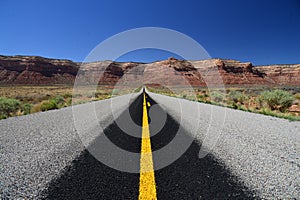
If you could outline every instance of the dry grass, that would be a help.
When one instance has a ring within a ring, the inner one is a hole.
[[[10,98],[17,99],[23,102],[30,103],[37,103],[43,101],[41,100],[45,100],[58,96],[71,95],[72,97],[72,93],[73,87],[71,86],[0,86],[0,96]]]
[[[65,98],[72,98],[73,94],[73,89],[74,91],[74,97],[78,99],[83,101],[85,100],[110,98],[112,94],[114,88],[110,86],[99,86],[95,87],[87,86],[82,86],[78,88],[74,89],[73,86],[65,85],[57,85],[55,86],[0,86],[0,96],[3,97],[16,99],[22,101],[20,102],[33,103],[31,104],[39,103],[42,101],[57,97],[57,96],[61,96]]]
[[[6,99],[9,101],[17,100],[19,103],[19,107],[15,111],[5,115],[0,116],[0,118],[6,118],[12,116],[22,115],[32,113],[54,109],[57,109],[75,104],[84,103],[90,101],[95,101],[110,98],[110,97],[124,94],[135,91],[133,88],[127,88],[123,87],[115,88],[112,86],[103,85],[95,86],[81,86],[74,89],[72,85],[64,85],[42,86],[23,86],[19,85],[17,86],[0,86],[0,97]],[[2,112],[0,109],[0,115]]]

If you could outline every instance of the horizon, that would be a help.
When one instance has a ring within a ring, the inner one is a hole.
[[[214,57],[206,59],[188,60],[184,59],[181,57],[176,57],[170,56],[172,57],[167,57],[163,59],[146,62],[142,61],[138,61],[126,60],[128,61],[121,59],[123,60],[97,60],[89,62],[87,62],[85,63],[101,62],[108,61],[120,63],[128,63],[132,62],[133,63],[137,63],[148,64],[158,62],[167,60],[170,58],[174,58],[178,60],[187,61],[192,61],[207,60],[214,59],[227,60],[231,60],[238,61],[242,63],[245,63],[250,62],[254,67],[257,66],[263,66],[282,65],[299,65],[300,63],[272,63],[260,65],[255,65],[250,61],[243,61],[235,59],[228,58],[224,58]],[[62,58],[44,57],[45,56],[35,55],[1,55],[0,53],[0,56],[7,57],[38,57],[46,59],[59,60],[65,60],[70,61],[76,63],[84,63],[84,62],[80,62],[68,59]]]
[[[153,3],[133,1],[127,2],[118,1],[100,2],[92,1],[88,3],[82,2],[76,2],[42,1],[31,0],[26,2],[18,1],[2,1],[0,9],[0,23],[4,28],[0,33],[0,54],[9,56],[18,55],[39,56],[49,58],[71,60],[75,62],[82,62],[92,49],[101,42],[119,33],[130,29],[142,27],[162,27],[174,30],[187,35],[202,45],[212,58],[232,59],[244,62],[250,62],[254,65],[289,64],[300,64],[300,42],[298,34],[300,30],[300,2],[296,0],[284,1],[252,1],[242,2],[234,0],[224,2],[212,1],[208,2],[200,1],[188,1],[184,3],[175,2],[169,3],[165,2]],[[159,50],[141,50],[136,52],[130,52],[120,57],[115,61],[152,62],[178,56],[168,52],[163,52]],[[156,15],[151,15],[143,10],[151,10]]]

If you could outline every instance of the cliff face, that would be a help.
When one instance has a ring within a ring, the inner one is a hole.
[[[78,69],[78,64],[68,60],[64,60],[50,59],[34,56],[15,56],[11,57],[5,56],[0,56],[0,84],[65,84],[72,83],[77,73]]]
[[[277,65],[263,66],[259,66],[255,67],[257,70],[265,74],[266,74],[267,79],[269,79],[272,83],[276,84],[285,85],[300,85],[300,64],[294,64],[292,65]]]
[[[83,83],[90,84],[108,84],[113,85],[119,82],[127,83],[139,81],[145,84],[178,85],[182,85],[205,86],[207,81],[212,84],[218,84],[223,83],[226,85],[300,85],[300,64],[288,65],[253,66],[250,62],[244,63],[234,60],[214,59],[195,61],[184,61],[171,58],[167,60],[147,64],[130,62],[126,63],[104,61],[100,62],[86,63],[80,68],[81,64],[66,60],[50,59],[34,56],[0,56],[0,84],[4,85],[11,84],[19,84],[26,85],[30,84],[37,85],[66,84],[73,84],[76,77]],[[220,74],[222,79],[221,82],[216,78]]]

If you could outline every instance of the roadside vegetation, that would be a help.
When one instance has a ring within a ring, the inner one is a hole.
[[[235,88],[215,89],[209,90],[203,87],[193,88],[192,93],[184,88],[178,88],[176,94],[167,88],[156,86],[155,87],[147,86],[150,91],[194,101],[222,106],[245,111],[258,113],[293,120],[300,120],[300,87],[288,88],[251,88]],[[88,102],[106,99],[113,96],[122,95],[131,92],[138,92],[141,88],[134,89],[130,88],[113,88],[113,86],[97,86],[97,90],[88,86],[79,88],[73,92],[73,86],[64,86],[60,85],[58,86],[0,86],[0,119],[4,119],[10,117],[23,115],[51,110]]]
[[[64,86],[58,85],[60,86],[0,86],[0,119],[5,119],[9,117],[23,115],[56,109],[58,109],[69,106],[73,104],[79,104],[91,101],[95,101],[109,98],[114,95],[122,94],[117,90],[117,88],[115,92],[111,86],[98,86],[95,92],[94,88],[88,87],[84,87],[78,88],[73,97],[73,86]]]
[[[182,88],[177,90],[176,94],[168,89],[161,87],[155,86],[157,87],[148,87],[150,91],[176,97],[183,98],[189,100],[221,106],[227,107],[240,110],[268,115],[276,117],[288,119],[292,121],[300,121],[300,88],[295,87],[293,88],[265,88],[261,87],[253,88],[231,88],[219,89],[217,88],[209,90],[203,87],[193,88],[192,92],[189,90]]]

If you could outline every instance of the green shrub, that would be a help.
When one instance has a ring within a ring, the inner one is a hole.
[[[206,99],[207,98],[203,95],[199,94],[198,93],[196,97],[199,102],[204,102]]]
[[[0,97],[0,119],[4,119],[14,115],[20,108],[20,101],[19,101],[15,99],[11,99],[3,97]]]
[[[268,107],[272,110],[277,110],[284,111],[291,106],[294,99],[293,94],[292,96],[289,92],[282,90],[275,90],[273,91],[267,91],[263,92],[259,95],[257,99],[259,103],[262,107]]]
[[[66,101],[66,106],[68,106],[72,105],[72,98],[67,98]]]
[[[270,110],[270,108],[263,108],[258,112],[265,115],[273,116],[277,116],[276,115],[275,111]]]
[[[32,105],[33,104],[26,103],[21,106],[21,111],[22,111],[24,115],[26,115],[31,113]]]
[[[238,109],[239,105],[238,107],[237,103],[234,102],[230,105],[233,107],[231,108]]]
[[[40,110],[43,111],[51,110],[54,109],[58,109],[58,106],[55,100],[47,100],[49,101],[45,101],[41,102],[40,106]]]
[[[66,102],[65,101],[64,97],[60,96],[56,96],[53,100],[57,105],[62,105]]]
[[[214,91],[210,93],[210,97],[212,101],[217,102],[223,102],[225,98],[224,99],[224,94],[220,92]]]
[[[239,103],[244,104],[245,101],[249,99],[249,97],[241,92],[233,90],[229,92],[228,95],[229,100],[233,101],[235,103]]]

